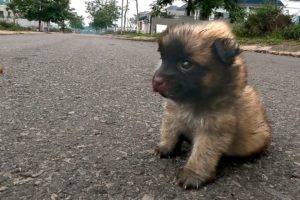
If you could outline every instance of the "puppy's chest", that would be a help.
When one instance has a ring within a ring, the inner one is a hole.
[[[209,121],[210,116],[206,114],[201,112],[196,112],[195,110],[187,108],[182,108],[180,109],[179,109],[176,116],[179,123],[181,123],[186,130],[186,131],[193,132],[197,129],[206,129],[207,125],[208,126],[210,119]]]

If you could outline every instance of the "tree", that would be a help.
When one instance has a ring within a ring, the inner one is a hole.
[[[23,17],[29,20],[35,20],[39,21],[39,29],[41,32],[41,21],[50,22],[60,23],[64,23],[64,21],[70,17],[70,14],[71,10],[69,6],[70,2],[70,0],[19,0],[12,0],[11,2],[7,4],[7,8],[13,11],[14,15]]]
[[[70,17],[69,21],[70,23],[70,27],[76,30],[77,29],[83,29],[84,27],[84,21],[83,23],[84,19],[83,16],[78,15],[76,12],[73,12]]]
[[[120,14],[119,10],[121,9],[116,5],[116,1],[112,0],[93,0],[86,3],[87,7],[87,11],[90,15],[91,20],[93,21],[89,24],[98,31],[100,29],[106,29],[110,27],[114,26],[114,22],[119,18]]]
[[[157,17],[161,15],[163,7],[164,6],[157,1],[152,4],[150,4],[151,10],[151,14],[153,17]]]
[[[166,10],[162,8],[164,7],[161,5],[159,5],[155,3],[151,4],[150,4],[152,12],[151,10],[151,16],[154,17],[170,18],[173,18],[174,16],[175,15],[168,14]]]
[[[69,6],[70,4],[70,0],[48,0],[49,3],[49,1],[51,2],[48,7],[48,10],[45,11],[47,12],[50,19],[51,20],[47,20],[47,22],[51,21],[55,23],[59,24],[63,32],[64,32],[66,25],[65,26],[65,21],[69,20],[72,18],[74,9],[71,9]]]

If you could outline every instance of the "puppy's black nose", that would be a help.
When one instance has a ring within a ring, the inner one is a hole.
[[[168,90],[168,86],[166,78],[162,76],[154,76],[152,82],[153,89],[156,93],[157,92],[161,94],[163,94]]]

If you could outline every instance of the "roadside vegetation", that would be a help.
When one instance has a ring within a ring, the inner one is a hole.
[[[32,30],[28,28],[24,28],[18,25],[19,24],[10,23],[3,21],[0,20],[0,30],[13,31],[28,31]]]
[[[233,30],[236,35],[242,43],[260,43],[275,44],[279,44],[287,40],[295,40],[296,43],[300,38],[300,24],[293,24],[290,16],[283,14],[281,9],[275,7],[269,4],[267,4],[262,7],[258,8],[252,13],[247,16],[245,20],[233,23]]]
[[[146,37],[153,38],[157,38],[161,35],[159,33],[151,34],[147,34],[139,32],[138,33],[135,31],[119,31],[115,32],[107,32],[107,34],[120,35],[121,35],[129,37]]]
[[[57,24],[60,29],[60,32],[70,32],[70,31],[83,29],[84,23],[84,18],[76,13],[73,8],[70,8],[70,0],[51,0],[53,1],[45,0],[32,0],[28,1],[20,0],[11,0],[7,5],[7,9],[13,12],[13,19],[15,22],[17,18],[24,18],[30,21],[38,21],[38,27],[39,31],[42,31],[42,22],[47,22],[47,24],[53,23]],[[23,28],[16,23],[11,23],[3,21],[0,21],[0,30],[21,31],[32,30],[32,28]],[[34,31],[37,31],[35,26]],[[73,30],[69,29],[72,28]]]
[[[271,3],[266,3],[261,7],[257,8],[253,10],[248,14],[244,8],[240,6],[236,3],[229,3],[232,1],[226,1],[223,5],[229,12],[229,19],[232,26],[235,34],[240,43],[247,44],[265,44],[272,45],[289,43],[290,44],[300,44],[300,24],[296,24],[292,23],[291,16],[284,15],[281,9],[275,6]],[[164,17],[164,13],[161,7],[172,1],[168,0],[160,0],[156,2],[161,4],[153,4],[152,9],[153,17],[158,17],[156,16]],[[122,35],[126,35],[129,37],[139,36],[154,37],[159,37],[159,34],[152,35],[139,33],[127,32],[123,31]],[[120,34],[119,32],[115,34]]]

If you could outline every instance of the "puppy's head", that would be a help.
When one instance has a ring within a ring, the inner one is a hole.
[[[239,48],[230,29],[226,23],[222,22],[216,22],[203,25],[183,25],[169,28],[163,33],[159,39],[159,51],[161,55],[161,65],[156,71],[152,80],[153,90],[159,93],[164,97],[180,102],[188,102],[208,100],[225,92],[227,86],[231,85],[235,75],[233,67],[234,63],[240,52]]]

